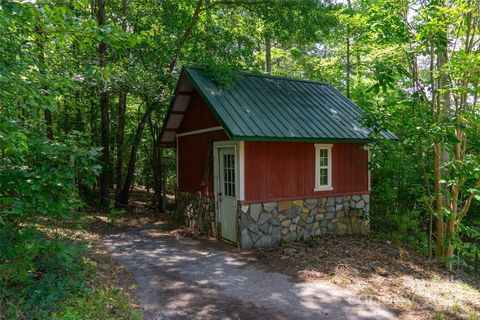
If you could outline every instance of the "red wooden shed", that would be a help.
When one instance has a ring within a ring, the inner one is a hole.
[[[364,113],[339,91],[328,84],[310,81],[253,74],[239,73],[234,83],[226,88],[219,87],[200,69],[184,67],[162,129],[161,141],[162,145],[175,147],[177,151],[177,211],[186,217],[188,224],[196,219],[198,212],[202,212],[203,224],[207,224],[216,236],[245,248],[277,245],[283,241],[291,241],[326,234],[363,234],[368,232],[370,179],[366,146],[371,130],[360,125]],[[381,132],[388,139],[396,138],[391,132]]]

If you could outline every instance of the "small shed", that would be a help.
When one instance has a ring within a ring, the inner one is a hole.
[[[366,148],[371,130],[359,124],[364,112],[335,88],[325,83],[257,74],[239,73],[234,83],[226,88],[220,87],[200,69],[185,67],[181,73],[174,96],[164,122],[160,141],[162,145],[176,148],[177,162],[177,209],[179,214],[185,215],[188,223],[194,223],[200,210],[202,225],[209,225],[212,234],[243,248],[273,246],[285,241],[293,241],[326,234],[365,234],[369,232],[370,175],[368,165],[369,153]],[[381,132],[388,139],[396,138],[391,132]]]

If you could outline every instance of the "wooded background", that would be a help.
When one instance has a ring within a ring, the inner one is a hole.
[[[479,258],[480,219],[480,108],[478,103],[480,70],[480,2],[475,0],[404,0],[349,0],[345,1],[291,0],[193,0],[171,1],[141,0],[70,0],[46,1],[41,0],[22,3],[3,1],[0,8],[0,227],[17,235],[25,220],[41,215],[62,219],[78,213],[84,205],[124,208],[128,205],[132,187],[140,187],[153,192],[152,204],[159,212],[166,209],[165,194],[174,192],[175,170],[174,150],[161,148],[157,143],[164,116],[182,65],[202,67],[220,84],[229,85],[238,70],[324,81],[337,87],[368,113],[364,125],[390,130],[398,136],[398,141],[379,140],[370,145],[372,178],[371,225],[376,235],[413,247],[451,269],[473,270]]]

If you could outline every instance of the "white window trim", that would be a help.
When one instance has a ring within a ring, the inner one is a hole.
[[[328,191],[333,190],[332,179],[332,150],[333,144],[315,144],[315,184],[314,191]],[[328,185],[322,186],[320,184],[320,149],[327,149],[328,155]]]

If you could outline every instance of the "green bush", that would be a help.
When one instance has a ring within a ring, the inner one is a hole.
[[[419,211],[411,211],[387,213],[383,215],[371,214],[372,224],[372,229],[375,230],[376,234],[382,238],[388,239],[395,243],[409,246],[413,248],[421,250],[425,254],[427,254],[428,244],[428,235],[424,229]]]
[[[77,186],[81,184],[92,184],[99,172],[100,167],[97,163],[99,154],[98,149],[85,147],[82,143],[82,137],[78,134],[74,134],[63,142],[53,142],[43,137],[32,134],[28,135],[20,128],[0,117],[0,222],[7,221],[18,223],[31,216],[44,215],[59,218],[65,217],[74,212],[80,206],[80,201]]]
[[[5,225],[0,231],[0,304],[6,319],[49,319],[51,313],[60,310],[65,300],[85,289],[85,280],[91,269],[83,258],[85,247],[64,239],[48,239],[45,234],[30,228],[18,228],[12,225]]]
[[[85,256],[87,245],[60,238],[49,238],[44,234],[32,228],[17,228],[10,224],[0,229],[0,314],[7,319],[31,319],[36,320],[53,319],[141,319],[141,315],[132,306],[129,296],[124,292],[115,288],[105,288],[97,282],[95,267]]]

